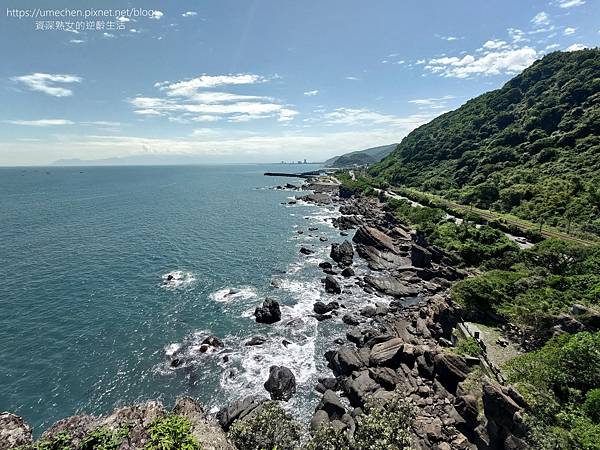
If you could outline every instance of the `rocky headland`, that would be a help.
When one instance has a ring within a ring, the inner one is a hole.
[[[470,274],[456,268],[442,250],[429,244],[423,236],[396,220],[376,198],[357,198],[347,195],[335,182],[310,182],[303,187],[311,193],[298,194],[296,200],[323,205],[338,204],[341,215],[332,220],[343,239],[332,244],[320,239],[318,244],[329,247],[330,260],[321,262],[323,290],[329,294],[330,301],[314,303],[314,317],[318,320],[339,320],[346,328],[346,340],[333,342],[324,356],[332,374],[323,374],[315,388],[317,407],[306,429],[314,433],[326,427],[351,435],[355,432],[358,420],[368,403],[375,400],[383,401],[399,394],[415,413],[410,425],[411,447],[417,449],[526,449],[526,431],[522,417],[526,404],[517,391],[500,383],[479,358],[462,356],[453,351],[452,333],[463,318],[462,310],[450,300],[449,291],[452,283]],[[152,427],[160,418],[181,417],[186,419],[191,433],[203,449],[236,449],[226,433],[234,423],[255,417],[272,401],[287,401],[297,392],[293,368],[273,366],[265,383],[265,395],[236,399],[214,415],[207,414],[194,399],[182,397],[170,411],[157,402],[120,408],[105,417],[75,416],[61,420],[44,432],[39,442],[52,442],[63,437],[67,440],[63,448],[93,448],[84,445],[95,430],[104,430],[122,437],[115,449],[144,449],[152,437]],[[33,446],[32,430],[19,416],[3,412],[0,416],[0,450],[15,448],[43,448]],[[255,310],[255,321],[268,325],[285,319],[276,300],[268,298]],[[381,302],[368,301],[356,308],[344,306],[344,292],[349,285],[357,286],[370,296],[381,297]],[[256,336],[244,344],[250,346],[263,344],[264,338]],[[213,337],[206,346],[219,347],[219,340]],[[310,255],[314,250],[302,246],[300,253]],[[360,257],[367,263],[359,268],[354,262]]]

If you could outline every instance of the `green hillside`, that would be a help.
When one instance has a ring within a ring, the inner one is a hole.
[[[389,145],[379,146],[349,153],[339,156],[334,157],[324,162],[325,167],[350,167],[356,165],[371,165],[378,162],[393,151],[398,144],[391,144]]]
[[[409,134],[394,151],[371,169],[371,174],[392,184],[406,186],[438,194],[462,203],[513,214],[525,219],[565,228],[571,223],[584,231],[600,235],[600,49],[571,52],[557,52],[547,55],[497,90],[486,93],[469,101],[457,110],[444,114]]]

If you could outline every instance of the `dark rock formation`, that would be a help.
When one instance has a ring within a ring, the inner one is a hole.
[[[272,400],[279,400],[288,401],[296,391],[296,380],[294,375],[289,368],[282,366],[271,366],[269,377],[264,384],[265,389],[269,392]]]
[[[334,294],[341,294],[342,291],[339,283],[332,275],[328,275],[325,279],[325,288],[326,292]]]
[[[231,425],[235,420],[242,419],[252,412],[257,408],[267,401],[266,397],[254,395],[236,401],[221,409],[216,415],[217,420],[223,429],[228,430]]]
[[[330,257],[341,266],[349,266],[353,263],[354,251],[352,244],[346,240],[341,244],[333,243],[331,247]]]
[[[271,298],[267,298],[263,303],[261,307],[257,307],[254,314],[256,319],[256,322],[261,323],[271,324],[281,320],[281,312],[279,304],[277,301]]]

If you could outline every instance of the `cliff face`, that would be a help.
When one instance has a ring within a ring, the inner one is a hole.
[[[510,213],[538,222],[543,218],[548,224],[565,226],[570,220],[600,234],[600,49],[572,52],[556,52],[548,55],[508,82],[500,89],[486,93],[469,101],[457,110],[444,114],[409,134],[391,154],[373,167],[372,174],[393,184],[409,186],[446,196],[464,203]]]

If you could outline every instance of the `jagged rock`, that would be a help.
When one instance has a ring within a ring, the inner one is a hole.
[[[338,308],[339,308],[339,304],[336,302],[330,302],[326,304],[320,301],[318,301],[313,305],[313,309],[316,314],[320,314],[321,315],[329,313],[334,310]]]
[[[361,219],[354,215],[344,215],[333,219],[333,225],[339,229],[344,230],[353,229],[361,225],[362,222]]]
[[[30,426],[19,416],[6,412],[0,414],[0,450],[6,450],[32,443],[32,431]]]
[[[332,269],[332,264],[329,262],[326,261],[324,262],[319,263],[319,267],[323,269]]]
[[[326,412],[330,420],[341,419],[346,412],[344,407],[336,393],[331,390],[327,390],[323,395],[322,399],[317,407],[318,410],[322,410]]]
[[[380,292],[398,298],[412,297],[418,294],[419,290],[414,285],[409,285],[398,279],[388,275],[387,276],[375,277],[368,275],[364,277],[364,281],[367,285]]]
[[[486,381],[483,385],[483,395],[482,397],[485,415],[489,422],[491,421],[499,428],[504,429],[504,435],[513,434],[519,437],[523,437],[527,434],[520,415],[521,408],[514,400],[504,393],[500,385],[494,382]],[[491,438],[496,433],[490,433]],[[488,432],[492,431],[488,425]]]
[[[267,340],[265,337],[259,336],[255,336],[245,343],[245,346],[256,346],[264,344]]]
[[[342,270],[341,275],[346,278],[348,278],[354,276],[355,274],[354,270],[350,267],[347,267]]]
[[[406,266],[410,266],[411,262],[409,258],[397,255],[389,251],[383,251],[379,250],[373,246],[364,245],[362,244],[356,244],[356,251],[362,258],[366,260],[370,269],[378,271],[383,270]]]
[[[364,316],[365,317],[370,318],[376,315],[376,307],[372,305],[367,305],[360,310],[360,315]]]
[[[349,314],[345,314],[342,318],[342,321],[346,324],[351,326],[355,326],[360,324],[360,320],[359,320],[354,316]]]
[[[351,403],[354,405],[359,406],[364,404],[368,397],[370,395],[380,388],[379,384],[369,377],[369,371],[362,371],[355,379],[351,381],[347,389]]]
[[[466,422],[467,427],[472,430],[476,428],[478,424],[478,413],[477,400],[475,396],[469,394],[461,396],[455,398],[455,409]]]
[[[252,395],[254,396],[249,396],[243,399],[238,400],[223,408],[216,414],[216,418],[222,428],[228,430],[231,425],[235,420],[242,419],[252,412],[266,401],[268,400],[264,396]]]
[[[326,292],[334,294],[341,294],[342,291],[339,282],[331,275],[327,275],[326,279],[325,280],[325,288]]]
[[[404,343],[402,339],[398,338],[394,338],[374,345],[371,350],[369,358],[369,362],[371,366],[378,366],[397,367],[400,363],[400,359]]]
[[[357,353],[353,348],[346,346],[342,346],[336,353],[334,357],[334,373],[336,372],[340,374],[349,374],[361,368],[365,365],[363,361],[362,362]]]
[[[289,368],[282,366],[271,366],[268,380],[264,384],[265,389],[269,392],[272,400],[281,400],[288,401],[296,391],[296,380],[294,374]]]
[[[431,252],[425,248],[418,245],[414,244],[411,249],[411,261],[413,266],[417,267],[421,267],[423,268],[431,266],[432,256]]]
[[[220,348],[224,347],[224,344],[218,337],[210,335],[202,341],[201,345],[206,345],[211,346],[215,348]]]
[[[349,266],[353,263],[354,250],[352,245],[349,241],[345,240],[342,244],[333,243],[331,247],[330,257],[339,264],[343,266]]]
[[[257,307],[254,314],[256,319],[256,322],[261,323],[271,324],[281,320],[281,312],[279,304],[277,301],[271,298],[267,298],[263,303],[261,307]]]
[[[301,254],[308,255],[315,253],[314,250],[305,247],[301,247],[300,252]]]
[[[401,379],[397,372],[390,368],[386,367],[376,367],[374,368],[369,368],[369,374],[371,378],[384,388],[388,390],[393,390],[396,386],[401,380]]]
[[[371,246],[379,250],[386,251],[393,253],[397,253],[398,251],[392,239],[387,235],[377,229],[367,226],[361,226],[356,232],[353,238],[353,241],[358,244],[362,244],[366,246]]]
[[[296,199],[320,205],[326,205],[331,204],[332,200],[330,195],[322,193],[314,193],[312,194],[308,194],[301,196],[296,196]]]
[[[447,387],[451,392],[455,392],[457,384],[465,379],[470,371],[470,369],[464,357],[451,353],[440,353],[435,356],[434,360],[435,372],[437,377],[443,385]]]

